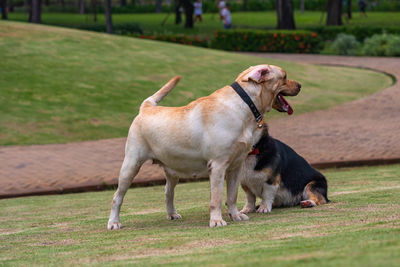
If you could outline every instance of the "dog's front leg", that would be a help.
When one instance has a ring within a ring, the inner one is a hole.
[[[226,172],[226,168],[227,168],[226,164],[219,164],[214,161],[209,164],[210,168],[210,184],[211,188],[210,211],[210,224],[209,222],[210,227],[226,226],[227,224],[222,218],[222,211],[221,213],[223,194],[223,190],[224,180]]]
[[[236,203],[237,203],[237,199],[239,182],[239,176],[241,168],[240,167],[236,169],[229,172],[227,176],[227,200],[226,202],[228,207],[228,211],[230,218],[234,221],[242,221],[247,220],[249,219],[247,215],[238,211]]]
[[[277,192],[279,188],[279,184],[272,184],[270,185],[266,183],[263,186],[262,196],[262,201],[259,207],[256,212],[259,213],[267,213],[271,212],[273,203]]]

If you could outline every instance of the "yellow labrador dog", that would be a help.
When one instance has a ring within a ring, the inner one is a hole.
[[[210,177],[211,192],[210,209],[210,227],[225,226],[226,222],[222,218],[221,209],[223,197],[223,187],[225,176],[227,181],[227,199],[228,213],[233,221],[249,220],[246,215],[238,211],[236,204],[239,180],[238,175],[246,157],[260,138],[262,134],[262,124],[256,120],[250,108],[231,86],[226,86],[205,97],[200,98],[182,107],[164,107],[156,105],[175,87],[181,77],[174,77],[156,93],[145,100],[140,107],[140,112],[131,125],[127,139],[125,151],[125,157],[120,171],[118,188],[114,195],[108,225],[109,230],[121,228],[119,215],[124,196],[143,163],[148,159],[152,159],[164,168],[167,180],[165,189],[167,218],[172,220],[181,218],[173,205],[174,189],[180,177]],[[262,115],[269,111],[272,107],[290,113],[290,105],[284,100],[283,95],[297,95],[301,87],[299,83],[286,79],[286,72],[277,66],[267,65],[252,66],[237,77],[236,81],[248,95]]]

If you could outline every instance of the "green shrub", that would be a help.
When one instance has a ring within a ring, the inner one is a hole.
[[[359,48],[360,44],[353,35],[343,34],[345,33],[339,33],[336,38],[332,44],[330,48],[335,54],[346,55],[355,55],[358,48]]]
[[[210,47],[230,51],[242,51],[265,52],[301,53],[318,53],[321,48],[321,40],[317,34],[309,31],[266,31],[244,30],[230,30],[226,31],[217,31]]]
[[[135,36],[144,39],[156,40],[160,41],[171,42],[180,44],[197,46],[202,47],[209,47],[209,40],[205,38],[201,38],[196,36],[189,36],[180,34],[176,34],[168,35],[164,34],[162,35],[137,35]]]
[[[400,56],[400,35],[385,34],[387,33],[379,35],[375,35],[370,38],[367,38],[364,43],[362,50],[363,55],[376,56]]]
[[[141,26],[137,23],[124,23],[120,24],[113,24],[114,32],[117,34],[125,35],[134,34],[143,34],[143,30]],[[97,24],[89,25],[85,24],[83,25],[79,25],[77,28],[84,30],[100,32],[106,32],[106,25],[104,24]]]
[[[316,27],[309,27],[306,29],[318,33],[322,39],[327,40],[334,40],[338,34],[343,33],[354,35],[359,42],[361,42],[366,38],[373,36],[375,34],[381,34],[385,32],[392,34],[400,34],[400,27],[389,27],[381,28],[383,27],[365,26],[320,26]]]
[[[386,53],[387,56],[400,56],[400,36],[398,35],[393,35],[392,34],[393,38],[389,39],[387,46]]]
[[[400,9],[400,1],[396,0],[383,0],[377,1],[373,0],[375,1],[368,1],[368,3],[370,7],[371,10],[378,11],[399,11]]]

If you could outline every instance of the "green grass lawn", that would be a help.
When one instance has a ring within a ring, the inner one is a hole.
[[[167,14],[146,14],[113,14],[113,23],[119,23],[136,22],[141,24],[146,34],[163,33],[182,33],[192,35],[212,36],[215,30],[222,30],[222,23],[216,14],[204,14],[204,21],[195,25],[194,29],[186,29],[182,25],[175,25],[175,19],[173,13],[168,19],[165,25],[161,26]],[[266,28],[276,28],[277,20],[275,11],[269,11],[267,12],[237,12],[232,14],[233,23],[235,27]],[[400,25],[400,16],[398,12],[369,12],[367,19],[355,12],[352,20],[347,21],[343,20],[345,25],[375,26],[381,26],[383,27]],[[61,13],[44,13],[42,17],[44,23],[54,25],[74,26],[84,24],[95,24],[92,14],[85,15]],[[321,12],[311,11],[303,13],[295,11],[295,20],[297,28],[304,28],[320,25]],[[23,13],[10,13],[9,16],[11,20],[28,21],[28,15]],[[98,24],[105,24],[104,15],[100,14],[98,17]],[[325,19],[322,23],[324,26]]]
[[[0,145],[35,144],[56,143],[117,137],[125,137],[132,120],[135,116],[142,101],[157,90],[174,75],[182,75],[183,79],[178,86],[161,104],[174,106],[183,105],[199,97],[204,96],[223,86],[231,84],[240,72],[252,65],[268,63],[278,65],[286,69],[289,77],[302,83],[302,91],[297,97],[288,99],[293,105],[296,114],[327,108],[368,95],[389,86],[392,82],[391,78],[383,74],[367,70],[295,64],[281,61],[219,51],[146,40],[23,23],[0,21],[0,56],[1,60],[0,83]],[[284,114],[269,113],[267,120]]]
[[[87,264],[94,265],[117,265],[136,264],[145,266],[161,264],[175,266],[180,265],[257,266],[352,266],[398,266],[400,260],[400,165],[333,170],[324,171],[329,183],[329,204],[310,209],[303,209],[299,207],[275,209],[269,214],[251,214],[248,222],[230,222],[225,207],[222,214],[229,224],[222,228],[208,228],[209,182],[179,184],[176,189],[176,206],[183,219],[178,221],[166,221],[165,214],[163,186],[133,188],[128,191],[121,212],[121,218],[124,228],[119,231],[107,231],[106,227],[113,191],[18,198],[0,200],[0,266],[30,266],[34,265],[67,266]],[[245,197],[240,189],[239,206],[243,206]]]

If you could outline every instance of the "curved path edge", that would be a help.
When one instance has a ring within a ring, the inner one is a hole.
[[[271,135],[278,138],[288,144],[307,159],[313,166],[319,169],[400,163],[400,94],[400,86],[398,82],[392,86],[369,96],[325,110],[269,121]],[[0,198],[23,196],[95,191],[116,187],[118,174],[123,158],[125,138],[102,140],[64,144],[0,147]],[[400,79],[400,58],[352,57],[290,54],[251,54],[260,57],[273,58],[307,64],[337,65],[372,69],[390,74],[398,80]],[[146,161],[132,185],[132,187],[165,184],[165,178],[161,168]],[[204,179],[182,179],[181,181],[198,181]]]

